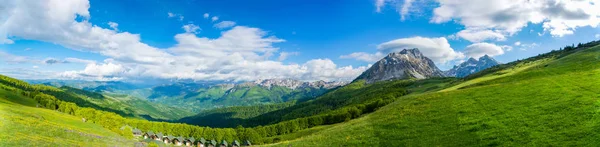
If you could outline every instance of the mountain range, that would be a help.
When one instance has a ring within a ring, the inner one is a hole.
[[[458,65],[456,65],[451,69],[447,71],[444,72],[445,76],[453,77],[457,77],[461,78],[488,68],[501,64],[501,63],[497,61],[491,57],[487,55],[481,56],[478,60],[471,57],[466,61]]]

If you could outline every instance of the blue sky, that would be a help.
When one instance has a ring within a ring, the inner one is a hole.
[[[488,53],[501,62],[508,62],[536,55],[570,44],[600,39],[600,10],[596,10],[598,1],[547,1],[535,2],[521,1],[510,3],[495,0],[483,3],[476,0],[457,1],[447,0],[430,1],[424,0],[376,0],[288,1],[266,0],[251,1],[239,0],[211,1],[189,0],[166,1],[160,0],[83,0],[26,2],[13,0],[0,5],[7,8],[0,11],[0,67],[0,73],[19,78],[34,79],[131,80],[164,79],[225,80],[243,81],[264,78],[291,78],[305,80],[351,80],[387,53],[407,48],[420,48],[425,55],[433,59],[442,70],[446,70],[470,57],[478,57]],[[217,27],[225,22],[230,24]]]

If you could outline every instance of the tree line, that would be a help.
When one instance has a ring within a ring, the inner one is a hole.
[[[38,106],[83,118],[88,122],[97,124],[105,128],[122,135],[131,138],[131,131],[118,129],[123,126],[128,125],[139,129],[145,132],[149,131],[158,132],[169,135],[232,141],[235,140],[248,140],[256,144],[271,143],[279,141],[277,138],[273,139],[274,136],[292,133],[305,129],[317,126],[333,124],[347,121],[373,111],[392,102],[398,97],[406,94],[409,92],[402,88],[406,83],[400,82],[400,84],[387,84],[398,88],[391,88],[396,92],[380,93],[376,95],[370,94],[374,98],[353,104],[354,105],[336,106],[338,109],[328,111],[307,117],[301,117],[287,120],[263,126],[248,127],[246,128],[240,125],[234,128],[219,128],[203,127],[180,123],[156,122],[138,119],[128,118],[116,113],[89,107],[83,107],[76,103],[63,100],[68,93],[56,88],[43,85],[31,85],[23,81],[0,75],[0,87],[31,98],[38,102]],[[377,89],[385,89],[391,87],[377,87]],[[80,101],[78,100],[68,99],[74,101]]]

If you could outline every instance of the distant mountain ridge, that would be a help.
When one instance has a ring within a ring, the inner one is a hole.
[[[443,72],[439,69],[437,67],[432,60],[424,56],[419,50],[415,48],[416,49],[405,49],[399,52],[390,53],[385,57],[377,62],[359,76],[356,80],[360,80],[362,79],[366,80],[366,83],[373,83],[378,81],[382,81],[398,79],[407,79],[411,78],[422,79],[433,77],[442,77],[444,76]]]
[[[501,64],[501,63],[497,61],[491,57],[487,55],[484,55],[477,60],[473,58],[470,58],[466,61],[458,65],[456,65],[451,69],[447,71],[444,72],[445,75],[449,77],[457,77],[461,78],[488,68]]]

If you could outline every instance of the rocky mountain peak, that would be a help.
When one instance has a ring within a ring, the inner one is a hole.
[[[469,75],[480,71],[496,65],[501,64],[501,63],[497,61],[493,58],[487,55],[484,55],[477,60],[473,58],[470,58],[466,61],[458,65],[456,65],[451,69],[443,73],[447,76],[454,77],[465,77]]]
[[[416,49],[405,49],[399,52],[390,53],[385,57],[377,62],[366,71],[361,74],[356,80],[364,79],[367,83],[371,83],[379,81],[398,79],[405,79],[412,78],[423,79],[431,77],[440,77],[444,75],[436,66],[433,61],[423,55],[419,50],[415,48]]]

